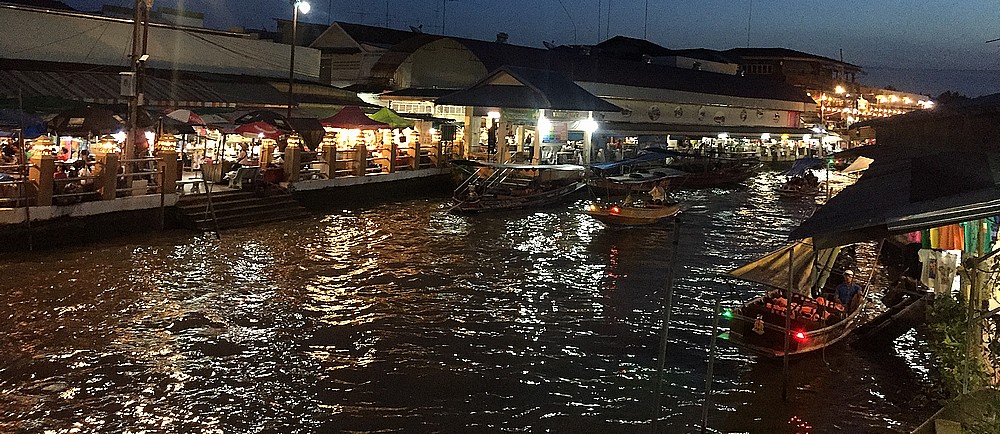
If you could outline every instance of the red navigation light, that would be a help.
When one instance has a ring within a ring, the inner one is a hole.
[[[805,341],[807,339],[805,333],[801,331],[799,331],[794,334],[795,338],[801,341]]]
[[[620,209],[618,205],[614,206],[609,210],[610,214],[614,214],[616,215],[620,213]]]

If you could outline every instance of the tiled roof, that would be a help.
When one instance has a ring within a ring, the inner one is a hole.
[[[587,111],[619,112],[620,108],[593,95],[559,73],[554,71],[506,66],[478,84],[468,89],[450,94],[436,100],[437,104],[462,105],[468,106]],[[518,86],[510,85],[491,85],[489,79],[505,73],[508,74],[523,85]]]

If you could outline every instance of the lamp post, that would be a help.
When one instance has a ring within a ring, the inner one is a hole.
[[[294,104],[294,92],[293,88],[294,84],[294,65],[296,40],[297,16],[300,9],[303,14],[307,13],[310,9],[309,3],[301,0],[290,0],[293,7],[293,13],[291,45],[291,49],[289,71],[289,98],[287,114],[288,119],[292,117],[292,108]]]

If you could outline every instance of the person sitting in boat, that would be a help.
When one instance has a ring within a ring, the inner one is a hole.
[[[649,192],[651,199],[651,204],[656,205],[662,205],[666,198],[666,191],[664,187],[662,180],[661,182],[657,182]]]
[[[834,291],[838,301],[846,308],[852,307],[855,297],[859,296],[861,289],[859,285],[853,282],[853,276],[854,274],[852,270],[846,270],[843,275],[844,281],[836,287]]]

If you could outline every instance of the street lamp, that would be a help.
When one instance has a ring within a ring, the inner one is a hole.
[[[293,13],[290,62],[289,69],[289,101],[287,113],[288,118],[292,118],[292,108],[294,104],[294,92],[293,88],[294,84],[294,66],[296,37],[297,17],[299,10],[305,15],[310,10],[310,6],[308,2],[297,0],[290,0],[293,7]]]

